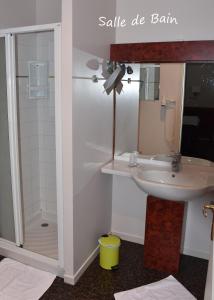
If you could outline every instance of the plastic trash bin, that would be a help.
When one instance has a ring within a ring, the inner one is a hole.
[[[119,262],[119,250],[121,243],[120,238],[114,235],[104,235],[99,239],[100,251],[100,266],[105,269],[108,270],[113,270],[118,268]]]

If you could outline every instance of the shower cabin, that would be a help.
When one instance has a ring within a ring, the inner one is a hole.
[[[15,253],[17,249],[25,254],[40,259],[41,255],[63,267],[62,258],[62,192],[61,157],[60,86],[60,24],[50,24],[4,30],[0,32],[0,165],[0,248],[9,249]]]

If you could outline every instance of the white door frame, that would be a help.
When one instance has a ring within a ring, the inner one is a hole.
[[[59,267],[64,268],[63,245],[63,193],[62,164],[62,132],[61,101],[61,23],[54,23],[52,24],[38,25],[32,26],[12,28],[0,30],[0,36],[5,37],[6,47],[7,80],[8,106],[9,137],[10,143],[11,174],[12,178],[13,201],[15,226],[16,244],[18,246],[23,245],[23,225],[21,196],[20,185],[19,149],[18,145],[17,114],[16,80],[15,59],[15,48],[14,35],[17,34],[38,32],[51,30],[54,31],[54,46],[55,78],[55,121],[56,143],[56,178],[57,184],[56,188],[57,192],[57,212],[58,234],[58,261]]]
[[[14,217],[15,233],[15,237],[16,245],[19,246],[23,244],[23,234],[22,211],[20,177],[19,154],[17,117],[17,112],[16,89],[16,80],[15,73],[16,75],[15,64],[15,45],[14,36],[11,34],[5,34],[6,56],[6,62],[7,84],[7,89],[8,111],[8,115],[9,137],[10,153],[11,173],[12,191],[13,203]]]
[[[62,111],[61,104],[62,106],[61,95],[61,25],[57,24],[54,28],[54,51],[55,73],[55,124],[56,146],[56,171],[57,193],[57,211],[58,233],[58,251],[59,263],[60,267],[64,268],[64,250],[63,227],[63,173],[62,166],[63,162],[62,157]]]

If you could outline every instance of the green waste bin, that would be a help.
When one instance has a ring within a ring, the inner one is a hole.
[[[100,251],[100,266],[105,269],[108,270],[113,270],[118,268],[119,262],[119,250],[121,242],[120,243],[120,238],[114,235],[104,235],[99,239]]]

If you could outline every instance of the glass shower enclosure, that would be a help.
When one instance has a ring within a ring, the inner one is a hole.
[[[55,26],[40,26],[40,30],[30,27],[23,30],[9,30],[4,34],[0,35],[0,164],[0,239],[6,240],[33,252],[55,259],[60,259],[58,253],[60,234],[62,230],[62,224],[58,222],[61,210],[61,164],[60,125],[59,114],[60,110],[59,91],[59,49],[56,40],[59,36],[59,31],[55,30]]]
[[[14,219],[13,204],[12,187],[11,170],[10,153],[9,136],[8,113],[7,90],[6,60],[5,37],[0,37],[0,237],[10,241],[15,242],[15,232]]]

